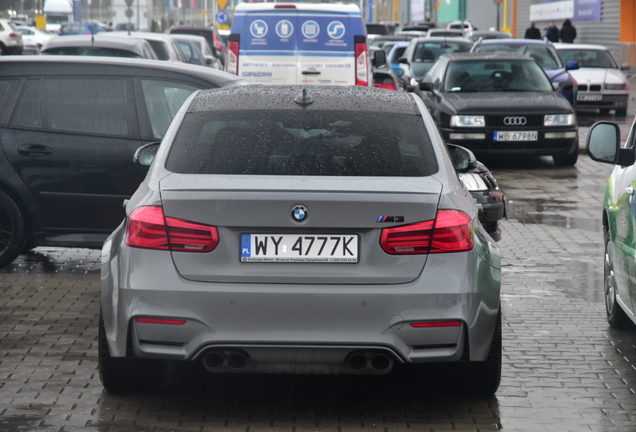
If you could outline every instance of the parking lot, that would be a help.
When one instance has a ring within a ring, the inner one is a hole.
[[[486,161],[508,198],[508,220],[503,222],[503,281],[502,285],[504,357],[502,385],[494,398],[477,398],[465,395],[443,368],[434,368],[418,382],[405,381],[398,373],[380,377],[268,375],[211,375],[197,365],[171,365],[167,378],[156,391],[122,396],[108,395],[101,386],[97,370],[97,324],[99,309],[99,250],[38,248],[0,271],[0,431],[281,431],[296,432],[322,430],[342,432],[359,429],[373,429],[387,432],[407,429],[480,431],[489,430],[522,431],[631,431],[636,429],[636,325],[629,331],[613,331],[606,323],[601,285],[603,248],[600,218],[601,201],[611,166],[594,163],[583,154],[574,168],[555,168],[550,158]],[[595,118],[581,117],[580,124],[589,125]],[[629,119],[622,128],[628,130]]]

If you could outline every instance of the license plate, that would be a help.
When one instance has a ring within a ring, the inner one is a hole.
[[[339,235],[326,234],[322,235],[308,234],[291,235],[287,234],[241,234],[241,262],[279,262],[332,263],[358,263],[358,246],[359,242],[358,235],[353,234]]]
[[[494,133],[494,141],[538,141],[538,131],[498,131]]]
[[[581,93],[577,94],[577,101],[601,101],[602,99],[602,95],[600,94],[579,94]]]

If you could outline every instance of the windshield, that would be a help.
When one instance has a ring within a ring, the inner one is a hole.
[[[366,113],[362,116],[357,111],[271,110],[213,111],[187,114],[172,145],[165,167],[172,172],[191,174],[278,175],[310,176],[426,176],[437,172],[438,168],[431,142],[420,116],[383,113]]]
[[[43,55],[61,55],[84,56],[120,57],[131,58],[141,58],[141,56],[131,51],[113,48],[95,47],[61,47],[57,48],[52,48],[40,53]]]
[[[608,68],[619,69],[615,61],[608,51],[593,49],[564,49],[559,51],[565,61],[574,61],[578,62],[580,67],[599,68]]]
[[[534,45],[498,43],[496,44],[483,44],[478,47],[477,51],[484,52],[508,52],[528,55],[534,59],[542,68],[549,69],[564,68],[563,64],[556,50],[551,45]]]
[[[416,63],[427,62],[433,62],[442,54],[458,52],[468,52],[472,46],[472,43],[460,42],[447,41],[443,42],[422,42],[418,43],[415,49],[412,61]]]
[[[521,60],[517,61],[461,61],[449,63],[444,80],[444,91],[449,92],[520,92],[553,91],[553,87],[543,71],[535,62]]]

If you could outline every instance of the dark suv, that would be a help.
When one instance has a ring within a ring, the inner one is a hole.
[[[103,241],[124,218],[122,203],[136,190],[146,173],[145,169],[133,163],[133,154],[141,145],[162,139],[173,117],[187,98],[196,90],[248,83],[230,74],[196,66],[150,60],[126,59],[101,57],[26,56],[0,58],[0,173],[0,267],[8,264],[23,250],[42,245],[101,248]]]

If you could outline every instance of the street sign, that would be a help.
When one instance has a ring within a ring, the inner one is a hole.
[[[133,3],[133,0],[125,0],[126,5],[129,7],[131,7]]]
[[[124,13],[127,18],[132,18],[134,14],[135,13],[131,10],[133,9],[127,8]]]
[[[229,0],[216,0],[220,10],[224,10],[227,5]]]
[[[227,23],[229,18],[227,13],[223,11],[219,11],[216,15],[216,20],[218,24],[225,24]]]

